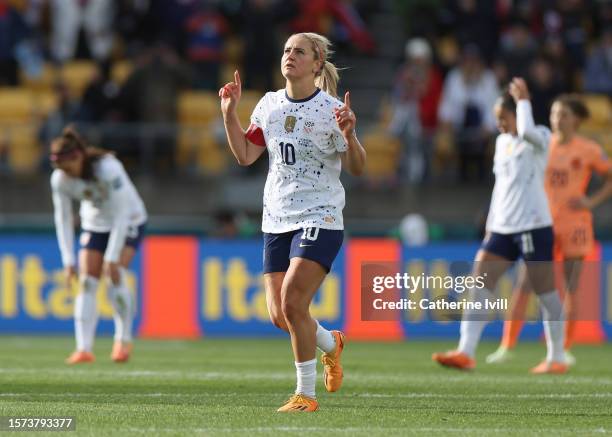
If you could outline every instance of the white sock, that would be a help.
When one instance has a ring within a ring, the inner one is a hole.
[[[480,302],[482,306],[482,310],[468,309],[463,312],[463,316],[460,328],[460,338],[458,351],[466,354],[473,359],[483,330],[488,322],[489,312],[485,307],[486,301],[492,298],[493,294],[487,289],[483,288],[482,289],[474,288],[470,290],[470,302]]]
[[[309,361],[299,363],[295,362],[297,377],[297,385],[295,393],[304,395],[315,399],[316,366],[316,358]]]
[[[134,307],[131,294],[127,286],[126,273],[125,269],[120,267],[120,283],[116,285],[109,281],[109,296],[111,300],[114,311],[113,315],[115,328],[115,333],[114,340],[126,343],[132,342],[132,324],[134,313]]]
[[[538,295],[542,310],[544,329],[547,347],[547,353],[546,360],[549,362],[553,361],[560,362],[565,362],[565,356],[563,347],[564,343],[563,312],[562,305],[559,294],[556,289],[549,292],[543,293]]]
[[[86,276],[80,280],[80,289],[75,301],[74,309],[75,329],[76,347],[78,351],[83,351],[92,352],[97,322],[97,307],[96,296],[99,280],[90,276]]]
[[[316,343],[318,348],[324,352],[328,353],[334,351],[336,347],[335,339],[331,331],[327,330],[321,326],[317,320],[315,320],[317,324],[316,337]]]

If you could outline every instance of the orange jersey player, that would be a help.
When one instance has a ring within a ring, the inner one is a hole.
[[[564,261],[565,288],[568,293],[565,301],[566,333],[565,349],[567,362],[575,364],[575,359],[569,351],[575,333],[578,301],[576,294],[582,261],[593,248],[594,238],[592,209],[607,199],[612,193],[612,164],[598,144],[575,133],[581,122],[588,118],[588,110],[578,97],[573,95],[562,95],[556,99],[552,107],[550,119],[553,132],[550,145],[550,154],[545,177],[545,187],[553,219],[555,261]],[[513,355],[510,351],[515,345],[521,330],[530,289],[525,273],[521,271],[517,287],[520,292],[515,295],[511,311],[511,320],[505,322],[503,339],[499,349],[487,358],[488,363],[497,363],[505,361]],[[585,194],[594,171],[606,179],[605,185],[591,196]]]

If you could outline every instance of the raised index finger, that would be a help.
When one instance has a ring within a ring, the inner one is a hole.
[[[241,87],[241,82],[238,70],[235,70],[234,76],[235,82],[238,87]]]
[[[346,107],[350,109],[350,94],[348,90],[345,94],[344,99],[344,103]]]

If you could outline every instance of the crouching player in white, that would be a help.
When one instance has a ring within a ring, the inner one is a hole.
[[[66,360],[67,364],[86,363],[95,361],[92,351],[97,321],[96,292],[103,269],[109,280],[108,290],[114,311],[115,335],[111,359],[116,362],[127,362],[132,348],[132,322],[135,310],[133,301],[126,283],[126,271],[142,238],[147,215],[142,201],[120,162],[112,153],[102,149],[88,146],[73,128],[67,127],[60,136],[51,143],[50,160],[55,169],[51,177],[51,183],[56,231],[68,287],[76,274],[74,254],[74,233],[72,200],[80,201],[81,229],[79,259],[79,290],[74,306],[76,350]]]
[[[487,224],[487,234],[476,256],[474,267],[474,275],[485,277],[485,288],[470,290],[472,301],[479,302],[482,308],[486,308],[486,300],[494,298],[493,292],[501,275],[521,256],[525,262],[528,277],[538,297],[542,312],[547,348],[546,359],[530,371],[534,373],[565,373],[567,369],[563,348],[564,340],[562,306],[559,294],[554,285],[552,219],[544,186],[544,178],[548,155],[550,132],[545,126],[535,126],[527,87],[523,79],[515,78],[510,85],[509,92],[499,98],[494,108],[500,134],[497,138],[494,161],[495,182]],[[455,351],[434,354],[433,359],[442,365],[460,369],[471,369],[475,367],[475,352],[482,332],[487,322],[488,310],[465,310],[461,324],[459,348]]]
[[[286,79],[286,88],[275,92],[269,92],[260,100],[251,117],[251,124],[246,133],[241,127],[236,110],[241,94],[240,76],[235,72],[235,82],[226,84],[219,92],[227,136],[231,150],[241,165],[249,165],[256,161],[267,148],[269,156],[269,170],[264,193],[262,230],[264,234],[264,277],[268,308],[273,324],[290,333],[297,375],[297,387],[294,395],[277,411],[284,412],[316,411],[319,407],[315,395],[316,363],[316,346],[323,351],[325,389],[331,392],[339,390],[343,376],[340,357],[344,344],[344,335],[338,331],[328,331],[309,315],[309,305],[330,268],[343,242],[343,221],[342,212],[345,202],[344,190],[339,179],[342,165],[354,176],[363,173],[366,155],[355,134],[356,118],[350,107],[350,97],[347,91],[344,104],[335,98],[338,75],[335,66],[329,61],[330,43],[325,37],[312,33],[293,34],[285,44],[280,70]]]

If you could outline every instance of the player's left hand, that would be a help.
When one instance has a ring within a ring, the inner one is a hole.
[[[105,265],[105,271],[106,275],[110,278],[113,284],[118,285],[120,282],[120,275],[119,264],[117,263],[111,262],[107,262]]]
[[[574,210],[589,210],[593,207],[592,206],[588,197],[584,196],[580,197],[576,197],[569,200],[569,207]]]
[[[520,100],[529,100],[530,96],[528,88],[525,80],[519,77],[515,77],[510,84],[509,88],[509,92],[516,102]]]
[[[351,108],[350,101],[350,93],[347,91],[344,98],[344,105],[339,108],[334,108],[334,115],[340,129],[344,137],[347,141],[354,133],[356,122],[356,117],[354,113]]]

